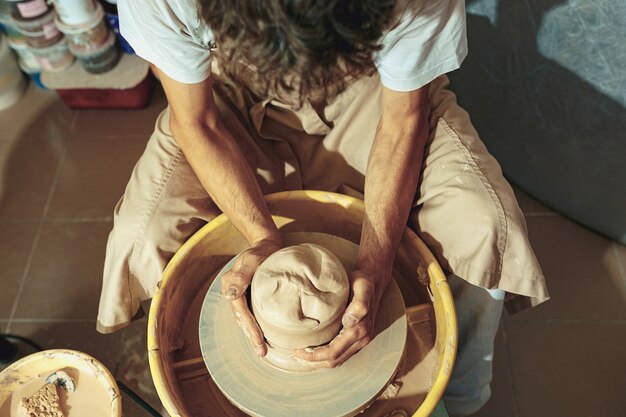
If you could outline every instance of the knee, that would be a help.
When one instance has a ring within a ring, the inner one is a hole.
[[[141,294],[141,300],[151,297],[157,282],[160,278],[163,270],[171,257],[172,253],[163,250],[161,246],[162,242],[157,232],[150,228],[146,228],[131,215],[116,215],[113,229],[107,243],[107,258],[106,263],[114,262],[124,266],[124,270],[133,283],[133,294]]]
[[[140,235],[141,223],[141,219],[145,214],[135,206],[126,202],[124,197],[122,197],[115,206],[113,216],[113,229],[111,233],[112,238],[126,240],[130,240],[134,239]]]
[[[502,208],[496,196],[492,196],[487,192],[481,192],[470,190],[451,190],[443,195],[427,201],[410,216],[409,225],[415,230],[430,235],[445,247],[449,245],[455,246],[459,244],[465,245],[469,242],[484,244],[497,241],[505,232],[504,228],[506,222]]]
[[[477,193],[469,192],[464,196],[462,204],[465,208],[465,211],[458,211],[466,214],[459,216],[458,227],[468,228],[468,236],[475,236],[477,240],[481,240],[486,243],[494,240],[504,233],[504,214],[501,205],[496,196],[492,196],[487,193]]]
[[[151,253],[155,252],[159,239],[157,235],[148,225],[149,218],[145,210],[141,210],[139,205],[126,201],[123,196],[115,207],[113,219],[113,228],[109,236],[108,246],[113,249],[118,248],[125,248],[129,262],[129,268],[132,272],[137,261],[145,253]]]

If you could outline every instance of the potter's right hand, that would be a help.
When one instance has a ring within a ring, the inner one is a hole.
[[[246,292],[256,270],[263,261],[273,253],[282,248],[282,244],[273,240],[261,240],[253,245],[242,253],[237,259],[233,267],[222,276],[222,295],[227,299],[231,300],[231,306],[236,320],[249,340],[254,351],[259,356],[265,356],[267,352],[267,346],[265,342],[263,334],[256,320],[249,309],[247,301]]]

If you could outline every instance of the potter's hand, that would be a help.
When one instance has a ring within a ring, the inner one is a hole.
[[[342,364],[371,341],[373,334],[374,323],[380,300],[391,277],[363,270],[356,270],[350,275],[352,294],[352,298],[342,318],[343,329],[328,345],[312,349],[300,349],[296,351],[296,356],[310,362],[315,362],[315,366],[333,368]]]
[[[247,337],[255,353],[259,356],[265,356],[267,352],[267,347],[265,343],[263,334],[257,322],[249,309],[246,296],[246,291],[251,281],[256,270],[263,261],[273,253],[281,248],[281,243],[268,240],[262,240],[243,252],[237,259],[232,269],[225,273],[222,278],[222,295],[227,299],[231,300],[231,306],[236,320]]]

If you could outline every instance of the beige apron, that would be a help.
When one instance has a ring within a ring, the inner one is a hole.
[[[444,269],[480,287],[502,289],[514,295],[506,302],[511,312],[538,304],[548,299],[543,275],[528,241],[525,222],[510,186],[503,177],[499,165],[487,151],[471,124],[467,113],[458,106],[454,94],[447,90],[448,77],[442,76],[432,82],[430,89],[430,133],[418,190],[405,190],[416,196],[409,224],[427,244]],[[367,161],[381,113],[380,96],[382,89],[378,75],[358,79],[318,113],[308,101],[297,111],[275,100],[256,101],[250,92],[218,77],[214,85],[215,101],[223,122],[241,147],[264,193],[300,189],[312,189],[334,191],[355,196],[362,195]],[[169,110],[165,109],[158,119],[155,130],[135,168],[124,195],[115,209],[114,226],[108,241],[98,320],[98,331],[108,333],[125,327],[139,310],[141,302],[152,297],[166,263],[185,240],[219,213],[182,154],[169,129]]]

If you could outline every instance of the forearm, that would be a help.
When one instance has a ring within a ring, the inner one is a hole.
[[[399,111],[385,111],[379,123],[374,144],[370,153],[365,182],[365,212],[358,259],[356,268],[389,276],[402,234],[406,226],[410,209],[415,196],[420,175],[425,146],[428,136],[428,117],[426,101],[427,86],[415,108],[400,106]]]
[[[272,220],[258,183],[247,161],[232,135],[219,120],[209,123],[202,121],[183,127],[172,113],[170,119],[171,130],[191,166],[201,183],[218,207],[222,210],[245,237],[250,244],[266,239],[280,242],[280,238],[276,227]]]

